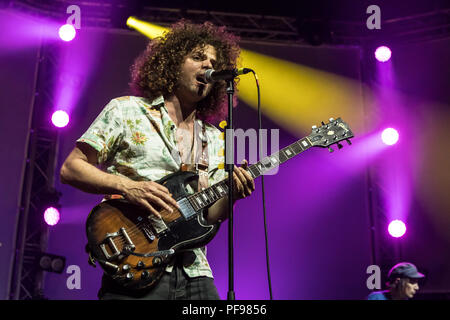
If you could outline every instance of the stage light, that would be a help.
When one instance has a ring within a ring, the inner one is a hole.
[[[49,272],[62,273],[65,267],[66,259],[65,257],[47,253],[40,253],[38,256],[39,267],[43,270]]]
[[[47,224],[51,226],[53,226],[57,224],[59,222],[60,218],[60,214],[59,210],[54,207],[48,207],[44,212],[44,219]]]
[[[393,145],[398,142],[399,136],[398,131],[392,128],[388,128],[382,131],[381,137],[382,141],[387,145]]]
[[[384,46],[379,46],[375,51],[375,56],[377,60],[381,62],[385,62],[389,60],[391,57],[392,53],[390,49],[388,47]]]
[[[126,20],[126,25],[130,28],[134,29],[145,35],[151,39],[161,36],[166,32],[170,30],[170,29],[141,20],[140,20],[133,16],[131,16]]]
[[[59,200],[61,196],[61,192],[60,192],[53,188],[49,188],[46,190],[41,192],[37,206],[37,210],[42,216],[47,225],[54,226],[59,222],[60,218],[60,214],[61,206]]]
[[[388,227],[388,231],[391,236],[397,238],[401,237],[405,234],[406,230],[406,225],[400,220],[392,220]]]
[[[61,128],[66,126],[69,122],[69,118],[68,114],[65,111],[61,110],[57,110],[59,111],[55,111],[52,116],[52,123],[57,127]]]
[[[74,39],[76,35],[76,31],[73,25],[69,24],[65,24],[59,28],[59,35],[62,40],[67,42],[72,40]]]

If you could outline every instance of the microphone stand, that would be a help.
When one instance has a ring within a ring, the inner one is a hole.
[[[233,242],[233,183],[234,161],[234,145],[233,122],[232,114],[233,110],[234,79],[234,78],[227,80],[227,88],[226,90],[228,98],[228,115],[227,124],[225,132],[225,169],[228,174],[228,261],[229,267],[229,290],[227,296],[227,300],[235,300],[234,283],[234,262],[233,257],[234,253]]]

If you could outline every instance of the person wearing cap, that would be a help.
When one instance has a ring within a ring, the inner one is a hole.
[[[368,295],[367,300],[404,300],[411,299],[419,289],[418,281],[426,276],[418,271],[417,268],[414,264],[407,262],[401,262],[392,267],[388,274],[388,278],[387,285],[389,289],[388,290],[372,292],[372,293]]]

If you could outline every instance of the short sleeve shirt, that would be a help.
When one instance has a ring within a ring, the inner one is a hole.
[[[367,300],[391,300],[391,296],[389,292],[390,291],[375,291],[377,292],[373,292],[368,295]]]
[[[177,158],[178,153],[176,139],[176,133],[177,127],[170,117],[164,103],[162,96],[151,102],[141,97],[127,96],[111,100],[104,108],[88,129],[77,141],[86,143],[98,151],[98,162],[105,171],[111,174],[124,176],[136,181],[156,181],[170,174],[180,170],[180,162]],[[224,163],[223,149],[225,141],[221,138],[222,132],[210,124],[204,123],[205,131],[200,133],[206,135],[207,148],[208,152],[208,184],[212,185],[226,178],[225,170],[220,164]],[[195,277],[202,276],[213,277],[212,272],[206,257],[206,248],[198,248],[193,250],[196,259],[190,266],[184,266],[184,270],[189,277]],[[202,127],[203,123],[200,119],[195,120]],[[166,270],[171,272],[170,265]],[[193,192],[192,188],[188,189]]]

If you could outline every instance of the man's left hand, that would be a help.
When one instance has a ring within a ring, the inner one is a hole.
[[[248,160],[243,160],[241,167],[234,166],[233,179],[234,183],[233,188],[233,199],[236,200],[242,199],[249,196],[255,190],[255,186],[254,181],[250,174],[247,170],[248,166]]]

